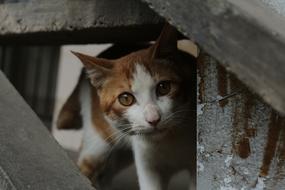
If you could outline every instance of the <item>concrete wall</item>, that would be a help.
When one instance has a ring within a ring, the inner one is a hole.
[[[285,185],[285,118],[280,117],[271,107],[267,105],[256,95],[252,93],[239,81],[233,75],[228,73],[216,60],[205,54],[200,57],[198,67],[198,93],[198,142],[197,147],[198,151],[198,189],[243,190],[278,190],[284,189]]]

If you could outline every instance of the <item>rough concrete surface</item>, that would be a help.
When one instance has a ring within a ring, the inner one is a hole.
[[[7,80],[4,75],[0,72],[0,143],[0,189],[3,190],[91,190],[93,189],[87,179],[81,175],[79,171],[68,157],[66,153],[58,145],[37,117]]]
[[[47,0],[21,0],[12,2],[6,1],[0,5],[0,43],[15,43],[17,42],[28,43],[87,43],[97,42],[103,43],[119,41],[144,40],[153,40],[159,32],[161,25],[158,25],[162,20],[145,4],[137,0],[83,0]],[[147,30],[150,26],[153,30]]]
[[[198,142],[197,146],[198,158],[198,189],[209,190],[279,190],[284,189],[285,185],[285,123],[285,118],[280,116],[261,100],[258,96],[253,94],[238,80],[233,75],[228,73],[216,60],[205,54],[199,58],[198,69],[198,93]]]
[[[263,2],[268,6],[274,11],[284,17],[285,15],[285,1],[283,0],[260,0]]]

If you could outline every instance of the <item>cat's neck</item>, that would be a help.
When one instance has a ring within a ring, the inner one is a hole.
[[[184,143],[186,142],[184,141],[190,141],[191,137],[191,133],[193,133],[193,128],[192,130],[191,126],[196,126],[190,123],[188,124],[189,123],[185,124],[184,125],[184,126],[181,125],[171,129],[166,132],[161,134],[151,135],[136,135],[131,137],[132,143],[137,143],[141,145],[142,146],[155,148],[157,146],[168,146],[169,144]]]

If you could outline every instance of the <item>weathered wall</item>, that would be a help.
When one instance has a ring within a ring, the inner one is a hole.
[[[231,74],[230,74],[212,58],[205,54],[199,58],[198,91],[198,156],[198,189],[243,190],[251,189],[252,190],[280,190],[285,188],[285,118],[280,117],[275,111],[264,103],[257,96],[253,94]]]

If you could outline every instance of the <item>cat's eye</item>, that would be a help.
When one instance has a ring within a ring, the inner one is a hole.
[[[130,106],[135,102],[135,98],[131,93],[125,92],[121,94],[118,96],[118,99],[121,105],[126,106]]]
[[[157,96],[163,96],[168,94],[169,92],[170,94],[171,88],[171,82],[169,81],[162,81],[159,83],[158,84],[156,88],[156,92]]]

